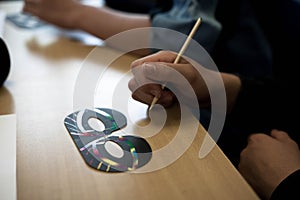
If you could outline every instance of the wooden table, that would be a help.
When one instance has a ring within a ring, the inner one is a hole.
[[[4,86],[0,90],[0,114],[16,113],[17,119],[17,195],[20,200],[48,200],[61,199],[65,200],[86,199],[150,199],[193,199],[248,200],[259,199],[250,187],[217,146],[203,159],[198,158],[199,150],[206,133],[199,123],[196,136],[185,152],[175,161],[160,169],[144,173],[108,173],[98,171],[90,167],[85,163],[67,131],[63,122],[64,118],[73,111],[73,101],[74,87],[78,73],[84,60],[94,48],[58,35],[53,33],[47,29],[24,30],[16,27],[9,23],[5,23],[4,37],[9,49],[12,61],[11,72]],[[154,136],[146,138],[154,151],[167,145],[175,137],[180,119],[179,109],[175,107],[167,111],[167,120],[162,129]],[[129,70],[129,65],[137,57],[127,54],[115,60],[110,66],[103,80],[113,84]],[[133,105],[134,122],[144,126],[150,123],[144,106],[130,99],[130,104]],[[20,10],[23,2],[0,2],[0,8],[10,12]],[[103,46],[98,47],[99,55],[118,55],[119,51]],[[103,60],[105,56],[99,56],[95,63],[100,67],[105,67]],[[103,101],[103,93],[95,97],[101,108]],[[131,123],[128,128],[133,134],[137,134]]]

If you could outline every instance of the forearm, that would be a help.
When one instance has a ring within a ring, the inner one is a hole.
[[[208,73],[205,72],[201,75],[206,77],[205,80],[205,84],[210,87],[215,94],[219,95],[223,94],[224,90],[225,90],[226,99],[227,111],[230,112],[234,106],[242,85],[241,80],[239,77],[233,74],[216,72],[215,71],[207,70]],[[200,101],[200,107],[205,107],[212,103],[207,102],[206,98],[203,98],[203,91],[206,90],[209,92],[207,87],[204,89],[200,87],[196,88],[196,93]],[[201,82],[196,85],[203,85]],[[211,94],[209,94],[210,98],[212,98]],[[222,98],[219,99],[222,100]]]
[[[118,33],[128,30],[136,28],[146,27],[150,27],[150,19],[148,15],[140,14],[125,13],[120,11],[113,10],[105,7],[99,8],[84,5],[77,13],[73,21],[75,23],[74,28],[83,30],[102,39],[106,39]]]
[[[227,102],[227,108],[228,112],[230,112],[234,106],[238,95],[240,91],[241,87],[241,81],[239,77],[235,75],[226,73],[222,73],[221,75],[223,80],[226,94]]]
[[[291,134],[297,130],[297,118],[293,117],[295,114],[299,113],[298,105],[300,97],[294,93],[299,90],[298,87],[297,80],[284,81],[278,81],[269,78],[253,79],[242,77],[240,77],[242,81],[241,89],[236,99],[234,106],[231,111],[230,115],[227,119],[228,123],[235,124],[249,133],[258,132],[267,132],[274,128],[288,131]],[[297,135],[297,139],[293,137],[294,140],[300,141]]]

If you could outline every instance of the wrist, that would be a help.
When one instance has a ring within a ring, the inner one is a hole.
[[[226,93],[227,103],[228,111],[230,112],[234,106],[242,85],[241,80],[239,77],[233,74],[222,73],[222,77],[224,82],[224,85]]]
[[[85,16],[88,11],[88,6],[80,4],[81,3],[75,3],[70,10],[72,11],[66,16],[66,23],[68,28],[73,29],[81,29],[82,25],[86,20]]]

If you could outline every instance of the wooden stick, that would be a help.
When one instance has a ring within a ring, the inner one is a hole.
[[[188,37],[187,38],[180,51],[177,55],[177,56],[174,62],[172,63],[176,64],[178,63],[181,57],[184,53],[192,38],[201,23],[201,18],[198,18],[198,19],[195,24]],[[153,100],[150,106],[149,110],[151,110],[156,103],[159,99],[159,98],[155,96],[153,99]],[[162,87],[162,89],[164,89],[166,85],[167,84],[163,84]]]

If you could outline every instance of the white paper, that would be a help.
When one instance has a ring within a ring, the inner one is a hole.
[[[0,37],[4,36],[3,35],[4,30],[4,26],[6,15],[6,13],[2,10],[0,8]]]
[[[16,179],[16,114],[11,114],[9,115],[0,115],[0,172],[0,200],[17,200]]]

